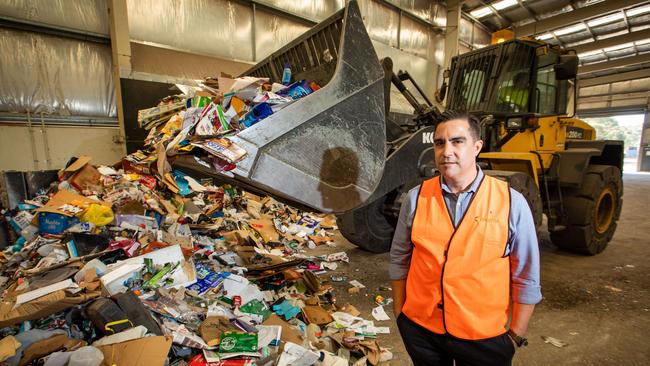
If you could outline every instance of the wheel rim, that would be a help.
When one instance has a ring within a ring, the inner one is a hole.
[[[596,225],[595,229],[599,234],[603,234],[607,231],[610,226],[612,222],[615,210],[615,203],[614,194],[611,188],[608,187],[602,191],[597,201],[596,208]]]

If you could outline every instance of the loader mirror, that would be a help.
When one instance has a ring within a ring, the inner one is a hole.
[[[568,80],[573,79],[577,76],[578,66],[578,55],[562,55],[559,57],[559,61],[554,67],[556,75],[556,80]]]

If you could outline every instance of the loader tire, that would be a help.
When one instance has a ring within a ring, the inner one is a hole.
[[[369,204],[343,214],[337,215],[337,224],[340,231],[343,236],[352,243],[365,250],[375,253],[383,253],[389,251],[394,233],[395,223],[390,221],[390,216],[386,213],[385,206],[389,198],[389,194]]]
[[[603,251],[611,239],[616,229],[622,206],[623,187],[621,173],[618,167],[602,165],[590,165],[586,171],[581,188],[563,193],[564,199],[564,207],[568,222],[565,230],[550,233],[550,237],[553,243],[563,249],[581,254],[594,255]]]
[[[543,218],[543,209],[542,202],[539,190],[534,180],[530,175],[520,172],[492,170],[485,170],[484,174],[509,182],[510,187],[522,194],[526,200],[532,213],[535,224],[536,230],[539,233]]]

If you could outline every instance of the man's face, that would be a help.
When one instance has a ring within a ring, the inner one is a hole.
[[[468,121],[463,119],[456,119],[442,123],[436,127],[434,139],[434,147],[436,164],[442,176],[446,179],[456,179],[460,178],[476,169],[476,157],[479,153],[483,144],[482,140],[475,140],[472,136]]]

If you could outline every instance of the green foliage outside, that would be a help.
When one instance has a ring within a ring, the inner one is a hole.
[[[624,146],[625,150],[631,147],[638,147],[640,142],[641,134],[641,128],[639,127],[634,128],[632,127],[620,126],[616,119],[609,117],[602,117],[598,118],[587,118],[584,120],[596,129],[596,138],[600,140],[623,140],[625,145]]]

